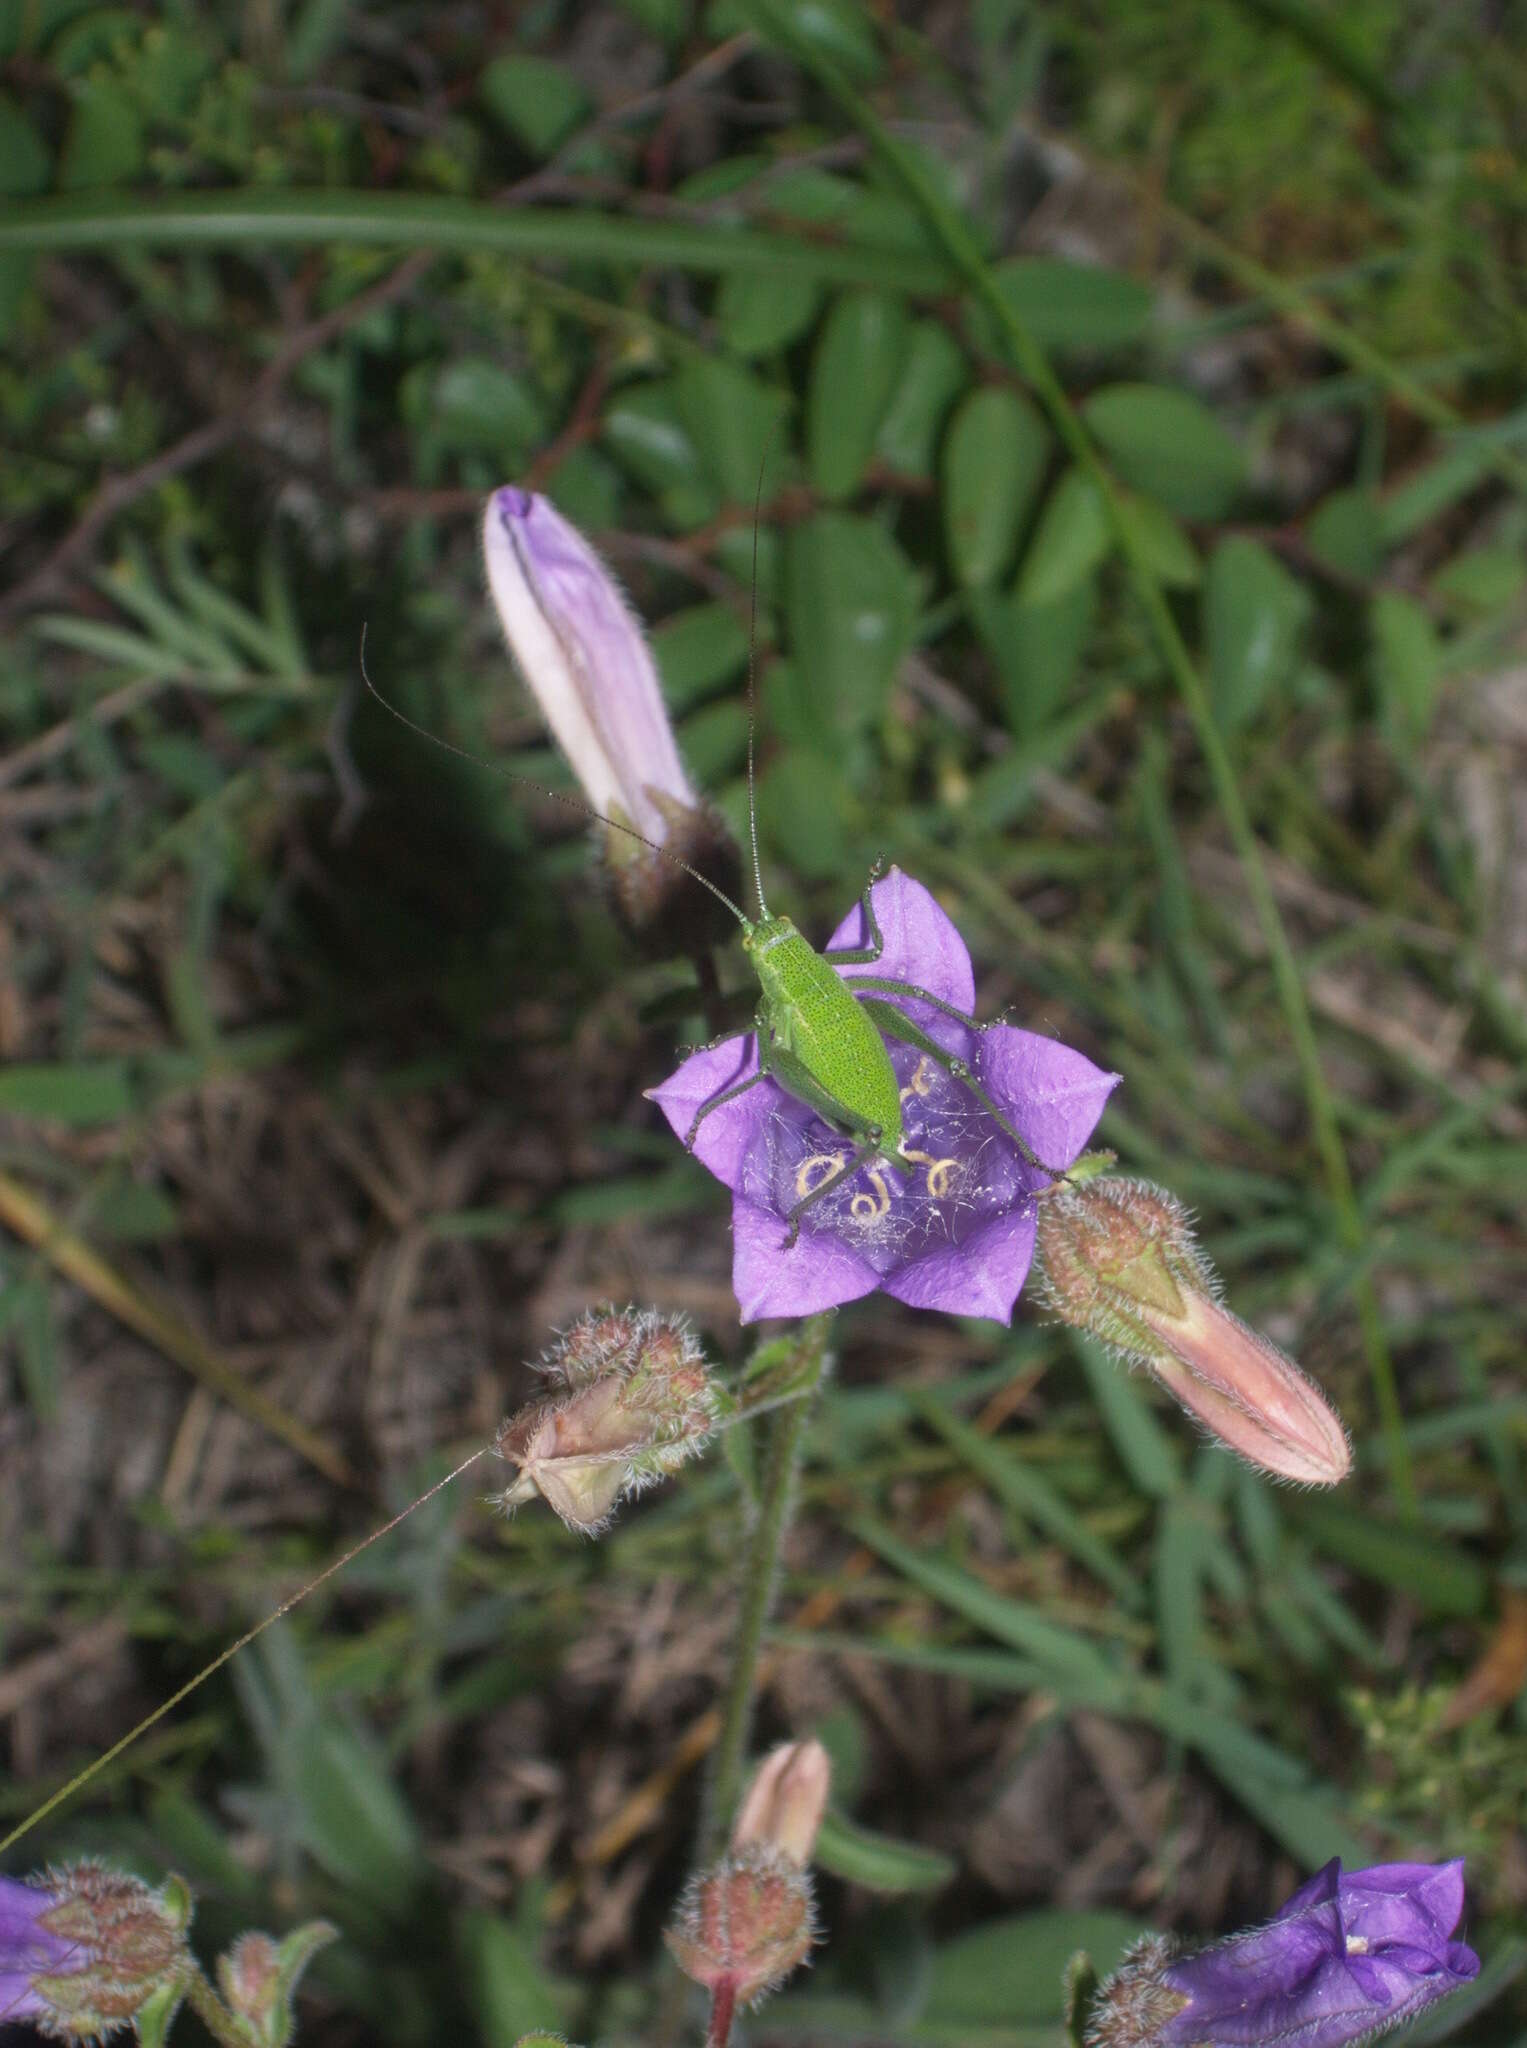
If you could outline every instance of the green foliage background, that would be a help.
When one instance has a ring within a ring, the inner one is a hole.
[[[431,730],[547,781],[565,777],[503,656],[475,558],[483,494],[528,478],[604,544],[653,630],[686,759],[740,829],[756,482],[762,841],[773,897],[823,934],[885,853],[936,889],[973,946],[982,998],[1125,1073],[1101,1139],[1191,1203],[1237,1308],[1301,1356],[1352,1424],[1358,1474],[1333,1501],[1274,1490],[1200,1443],[1139,1384],[1030,1314],[1009,1333],[866,1304],[845,1314],[785,1582],[767,1731],[821,1724],[839,1766],[822,1958],[754,2023],[760,2038],[1058,2042],[1060,1965],[1153,1924],[1208,1934],[1263,1914],[1319,1861],[1468,1854],[1482,1985],[1411,2034],[1521,2044],[1527,1937],[1527,1382],[1522,1373],[1527,975],[1524,11],[1404,0],[984,0],[966,11],[617,0],[588,8],[0,3],[0,616],[0,1337],[8,1365],[0,1619],[15,1821],[251,1621],[490,1431],[554,1321],[611,1292],[687,1308],[733,1362],[724,1203],[640,1101],[701,1020],[688,967],[639,963],[616,932],[565,816],[391,727],[359,691],[361,629],[377,682]],[[713,1699],[747,1453],[741,1441],[586,1547],[534,1512],[502,1526],[457,1494],[435,1500],[10,1853],[12,1870],[89,1846],[192,1880],[206,1937],[323,1914],[345,1932],[311,1972],[310,2038],[508,2042],[535,2025],[613,2041],[642,2035],[693,1812],[688,1779],[614,1858],[589,1845]],[[1070,413],[1016,368],[1001,303],[1050,359]],[[924,196],[876,148],[834,78],[888,123]],[[969,223],[987,296],[951,263],[936,206]],[[1064,420],[1079,418],[1120,490],[1116,527]],[[996,1853],[971,1847],[988,1810],[1041,1831]]]

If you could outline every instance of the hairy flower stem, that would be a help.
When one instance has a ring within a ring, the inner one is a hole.
[[[222,2048],[257,2048],[256,2037],[220,2000],[211,1983],[199,1968],[193,1965],[186,1978],[184,1986],[186,2000],[207,2030]]]
[[[767,1417],[763,1469],[756,1512],[741,1567],[739,1615],[723,1709],[722,1730],[711,1759],[695,1861],[702,1869],[719,1855],[738,1803],[754,1711],[757,1669],[763,1635],[776,1588],[781,1550],[795,1502],[797,1475],[808,1423],[825,1360],[827,1316],[813,1316],[801,1323],[796,1342],[812,1377],[800,1396]]]
[[[727,2048],[735,2011],[735,1991],[728,1985],[719,1988],[713,1997],[706,2039],[706,2048]]]
[[[967,223],[863,96],[816,44],[801,36],[778,0],[745,0],[745,12],[823,86],[856,125],[923,214],[945,252],[996,323],[1014,366],[1034,390],[1070,455],[1101,493],[1109,524],[1160,652],[1184,703],[1241,865],[1299,1066],[1310,1122],[1342,1241],[1351,1255],[1352,1287],[1374,1395],[1384,1432],[1387,1469],[1403,1512],[1413,1517],[1416,1497],[1395,1376],[1372,1276],[1363,1257],[1365,1230],[1334,1105],[1323,1071],[1302,980],[1229,752],[1212,717],[1206,685],[1186,647],[1156,574],[1122,512],[1110,473],[1039,345],[1011,307]]]

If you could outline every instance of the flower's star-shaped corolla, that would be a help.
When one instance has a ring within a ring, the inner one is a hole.
[[[744,1320],[814,1313],[882,1289],[913,1307],[1007,1320],[1029,1268],[1035,1236],[1035,1196],[1083,1150],[1117,1078],[1057,1041],[999,1023],[978,1030],[911,998],[886,997],[972,1074],[1044,1167],[1034,1167],[969,1088],[920,1048],[886,1039],[901,1090],[906,1167],[900,1172],[876,1158],[801,1214],[797,1242],[787,1245],[790,1210],[851,1158],[852,1142],[770,1078],[704,1117],[695,1138],[695,1154],[733,1192],[734,1285]],[[838,969],[850,986],[867,976],[910,983],[967,1014],[975,1001],[970,956],[955,927],[924,887],[894,868],[873,887],[872,902],[884,944],[878,961]],[[748,1036],[693,1054],[652,1096],[682,1140],[702,1104],[759,1071],[756,1038]],[[832,935],[827,952],[868,944],[861,903]]]
[[[1295,2043],[1298,2048],[1338,2048],[1395,2025],[1478,1974],[1479,1960],[1469,1947],[1450,1938],[1464,1907],[1462,1860],[1436,1865],[1397,1862],[1344,1875],[1339,1858],[1328,1864],[1293,1895],[1270,1923],[1170,1964],[1165,1981],[1189,2002],[1162,2030],[1167,2048],[1192,2048],[1204,2042],[1223,2048],[1268,2048]]]

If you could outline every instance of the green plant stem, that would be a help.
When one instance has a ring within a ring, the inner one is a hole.
[[[1133,587],[1187,711],[1237,853],[1268,952],[1276,989],[1297,1057],[1313,1135],[1343,1242],[1354,1254],[1362,1248],[1365,1230],[1296,961],[1231,759],[1210,710],[1207,688],[1183,640],[1155,574],[1123,516],[1110,474],[1042,350],[1010,306],[967,223],[938,190],[914,154],[897,140],[867,101],[816,46],[801,39],[774,0],[744,0],[745,10],[770,38],[788,49],[843,108],[920,210],[952,262],[1004,335],[1015,367],[1038,396],[1068,452],[1101,493],[1115,543],[1125,560]],[[1361,1335],[1384,1437],[1388,1471],[1403,1513],[1415,1514],[1415,1492],[1395,1375],[1371,1278],[1363,1271],[1353,1283]]]
[[[827,1319],[819,1315],[803,1322],[797,1341],[817,1355],[819,1373],[811,1388],[767,1417],[765,1456],[757,1506],[740,1573],[740,1603],[730,1671],[722,1709],[722,1728],[711,1758],[695,1865],[704,1869],[719,1853],[739,1799],[754,1713],[757,1669],[763,1636],[776,1588],[781,1551],[795,1503],[799,1465],[825,1350]]]
[[[193,1965],[185,1983],[186,2000],[213,2038],[224,2048],[257,2048],[255,2036],[219,1999],[210,1982],[199,1967]]]

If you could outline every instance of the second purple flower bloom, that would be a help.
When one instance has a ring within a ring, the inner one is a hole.
[[[799,1239],[787,1247],[789,1212],[849,1157],[849,1142],[770,1078],[706,1117],[696,1135],[695,1154],[733,1192],[734,1284],[744,1321],[809,1314],[860,1298],[880,1288],[911,1306],[1007,1321],[1029,1268],[1035,1237],[1035,1197],[1082,1152],[1117,1078],[1058,1041],[1002,1024],[972,1029],[929,1005],[888,997],[970,1072],[1048,1170],[1032,1166],[966,1086],[918,1048],[886,1041],[901,1088],[908,1169],[901,1179],[880,1161],[872,1162],[801,1216]],[[850,987],[858,974],[908,982],[967,1014],[975,1002],[970,955],[953,924],[923,886],[894,868],[871,892],[885,950],[874,965],[840,969]],[[692,1055],[652,1095],[681,1140],[699,1106],[758,1070],[757,1040],[750,1035]],[[861,906],[856,906],[829,940],[827,953],[865,944]]]

